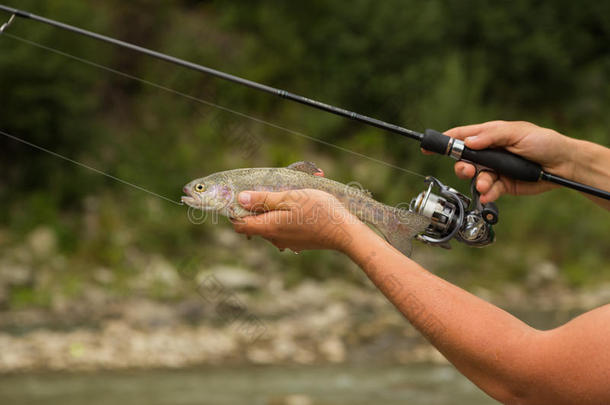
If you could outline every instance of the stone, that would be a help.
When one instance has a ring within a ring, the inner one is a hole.
[[[48,227],[39,227],[32,231],[29,235],[27,239],[31,251],[35,256],[39,258],[43,258],[48,256],[52,254],[56,250],[57,246],[57,239],[55,233]]]
[[[287,396],[283,398],[283,401],[278,403],[278,404],[289,405],[312,405],[313,403],[312,399],[308,396],[303,394],[293,394]]]
[[[323,338],[319,345],[319,349],[322,355],[330,362],[335,363],[339,363],[345,361],[346,355],[345,345],[343,343],[338,337],[333,337],[327,338]]]
[[[219,265],[211,268],[207,271],[200,272],[197,277],[198,285],[210,277],[214,278],[216,282],[226,289],[231,290],[237,290],[258,289],[263,285],[261,277],[240,267],[224,265]]]
[[[21,286],[28,285],[32,282],[33,276],[33,270],[28,266],[21,264],[13,263],[9,262],[5,262],[0,264],[0,282],[6,285],[15,286]]]
[[[533,289],[545,287],[556,282],[558,280],[559,272],[557,266],[552,262],[548,261],[544,261],[534,266],[527,276],[527,280],[526,282],[528,287]]]
[[[140,275],[132,281],[132,286],[141,290],[148,290],[156,286],[162,285],[164,287],[169,291],[173,291],[179,287],[181,280],[176,268],[162,256],[156,255],[151,257]]]
[[[96,268],[93,272],[93,276],[94,280],[101,284],[105,285],[110,284],[115,281],[115,276],[113,272],[109,269],[105,267],[98,267],[100,268]]]

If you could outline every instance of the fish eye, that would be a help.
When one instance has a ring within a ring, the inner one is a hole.
[[[194,189],[198,192],[203,192],[205,190],[205,186],[203,184],[199,183],[200,184],[195,185]]]

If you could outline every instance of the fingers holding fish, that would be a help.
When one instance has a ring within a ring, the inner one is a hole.
[[[356,222],[357,218],[351,215],[342,204],[329,194],[318,190],[305,189],[299,191],[305,194],[303,196],[294,192],[276,193],[268,193],[272,198],[281,195],[281,201],[278,197],[273,206],[286,206],[290,208],[270,211],[242,218],[242,222],[233,222],[233,226],[238,233],[260,236],[268,240],[281,251],[287,248],[297,252],[310,249],[341,249],[346,242],[352,236],[346,237],[348,231],[344,229],[347,222]]]
[[[245,217],[243,222],[239,223],[232,223],[236,232],[248,235],[255,235],[260,236],[270,242],[282,252],[287,248],[300,250],[314,247],[312,246],[307,246],[308,240],[305,234],[293,220],[293,213],[289,211],[276,210],[253,216]]]
[[[290,198],[289,194],[291,191],[274,192],[260,191],[243,191],[239,194],[238,199],[239,203],[246,209],[253,212],[265,212],[273,210],[284,210],[289,209]]]
[[[236,232],[248,235],[254,235],[261,236],[271,241],[277,241],[287,236],[289,237],[293,234],[299,232],[299,226],[304,225],[297,218],[296,213],[292,211],[280,210],[275,210],[260,214],[244,217],[241,222],[232,222]]]
[[[255,235],[271,238],[274,236],[273,230],[274,224],[279,221],[278,214],[282,211],[271,211],[263,214],[244,217],[238,222],[233,222],[233,227],[236,232],[245,234],[250,236]]]

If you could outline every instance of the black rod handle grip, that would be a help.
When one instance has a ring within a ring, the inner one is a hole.
[[[474,150],[464,146],[460,153],[460,145],[461,141],[456,140],[440,132],[429,129],[425,131],[421,143],[421,147],[426,150],[449,156],[480,165],[493,170],[499,174],[504,175],[517,180],[532,182],[538,181],[541,177],[542,173],[542,169],[540,165],[510,152],[500,149],[490,149]]]

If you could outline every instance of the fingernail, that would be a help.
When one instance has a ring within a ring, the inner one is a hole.
[[[241,192],[238,197],[240,204],[245,205],[249,204],[251,201],[251,194],[247,192]]]
[[[476,141],[478,137],[478,136],[474,135],[476,136],[471,136],[465,139],[465,142],[471,143]]]

